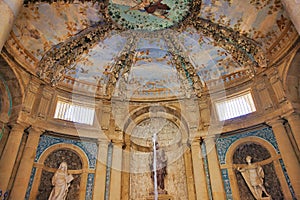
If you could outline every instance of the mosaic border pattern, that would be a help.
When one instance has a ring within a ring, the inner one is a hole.
[[[286,168],[282,159],[279,159],[279,161],[281,165],[285,178],[289,187],[289,189],[292,195],[293,200],[297,200],[294,190],[292,186],[288,175],[287,172]]]
[[[224,185],[224,187],[226,194],[226,199],[229,200],[233,200],[232,191],[231,192],[231,187],[228,174],[228,170],[226,169],[222,169],[221,172]]]
[[[268,127],[261,129],[247,132],[238,134],[221,137],[217,138],[216,143],[216,145],[218,153],[219,160],[221,165],[224,164],[225,164],[225,160],[226,154],[229,148],[233,143],[239,139],[248,137],[253,136],[258,137],[267,141],[273,146],[278,154],[280,153],[279,150],[278,145],[274,136],[272,129]]]
[[[40,137],[40,139],[39,144],[37,149],[36,156],[34,161],[37,162],[44,151],[51,146],[61,143],[71,144],[76,146],[83,150],[84,152],[87,156],[89,163],[89,168],[94,169],[95,169],[97,157],[98,147],[96,143],[88,142],[84,141],[80,141],[69,139],[55,137],[47,135],[44,135]]]
[[[31,193],[32,186],[36,171],[36,169],[37,168],[33,167],[31,173],[29,183],[26,191],[25,200],[28,200],[30,196],[30,191]]]
[[[93,198],[93,192],[94,184],[95,174],[93,173],[89,173],[88,175],[86,189],[86,198],[84,199],[88,200],[92,200]]]
[[[254,136],[254,137],[258,137],[265,140],[271,144],[273,146],[276,151],[276,153],[280,154],[280,153],[277,142],[273,133],[272,128],[268,127],[264,128],[247,132],[238,134],[225,136],[223,137],[217,138],[216,143],[219,161],[221,165],[225,164],[225,160],[226,154],[230,146],[239,139]],[[233,200],[232,193],[230,183],[228,175],[228,170],[226,169],[222,169],[221,172],[224,185],[224,188],[226,192],[226,198],[231,200],[232,198]],[[293,198],[293,200],[297,200],[296,199],[295,193],[292,186],[283,161],[282,159],[279,159],[281,166],[283,172]]]

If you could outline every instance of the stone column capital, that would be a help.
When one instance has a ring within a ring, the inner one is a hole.
[[[28,125],[24,123],[16,122],[17,123],[11,124],[9,125],[13,128],[11,129],[18,131],[22,131],[23,130],[24,131],[28,126]]]
[[[122,147],[124,144],[125,143],[121,140],[113,140],[111,141],[114,146]]]
[[[215,141],[216,137],[216,135],[207,135],[204,137],[203,138],[205,142],[209,141],[213,141],[211,140]]]
[[[45,129],[38,127],[33,127],[35,126],[29,128],[29,134],[34,134],[41,135],[45,130]]]
[[[97,144],[100,145],[108,145],[110,141],[106,138],[97,138]]]
[[[282,126],[285,121],[283,121],[285,120],[279,117],[277,118],[275,118],[271,120],[266,122],[266,124],[267,124],[274,128],[274,127],[281,126]]]
[[[191,146],[196,146],[200,145],[200,143],[202,139],[199,137],[195,138],[193,138],[190,142]]]
[[[299,114],[295,112],[291,112],[293,113],[290,113],[287,115],[283,117],[289,121],[299,120],[300,118]]]

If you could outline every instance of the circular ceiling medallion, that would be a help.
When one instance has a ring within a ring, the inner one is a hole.
[[[182,21],[187,15],[189,11],[191,0],[129,0],[110,0],[108,9],[110,15],[115,22],[120,24],[124,27],[129,29],[142,30],[148,30],[150,31],[164,29],[172,26]]]

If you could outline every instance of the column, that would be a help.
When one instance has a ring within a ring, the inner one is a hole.
[[[282,3],[290,18],[299,34],[300,34],[300,0],[282,0]]]
[[[111,176],[110,191],[110,195],[109,200],[120,200],[121,198],[121,185],[122,163],[122,146],[124,144],[120,141],[115,141],[114,140],[113,145],[112,163]]]
[[[19,150],[19,148],[22,138],[24,132],[25,126],[20,124],[15,124],[9,134],[9,136],[4,150],[0,161],[0,188],[2,191],[6,191],[8,186],[8,185],[14,166]]]
[[[225,200],[226,198],[221,171],[216,148],[215,143],[215,136],[213,135],[211,136],[206,136],[204,140],[206,146],[207,158],[209,171],[211,184],[212,194],[214,200]]]
[[[272,126],[273,131],[280,150],[280,153],[286,167],[291,182],[296,195],[297,199],[300,199],[300,167],[299,162],[296,155],[288,136],[286,132],[285,128],[283,124],[284,121],[281,119],[276,119],[267,123],[271,126]]]
[[[206,176],[204,167],[203,158],[200,146],[200,140],[193,140],[191,146],[192,156],[193,168],[195,185],[196,193],[196,199],[199,200],[209,199],[208,194],[206,179]]]
[[[32,169],[36,153],[41,133],[42,135],[42,130],[35,128],[31,128],[27,139],[22,158],[21,159],[20,164],[14,183],[11,194],[11,199],[24,199],[28,185],[29,182]]]
[[[284,118],[286,118],[287,119],[292,131],[294,137],[297,145],[298,147],[298,151],[300,148],[300,118],[298,114],[297,113],[293,113],[291,114]]]
[[[97,200],[104,199],[105,191],[106,176],[107,158],[108,145],[108,141],[103,140],[99,140],[98,143],[99,144],[98,151],[97,162],[95,174],[94,189],[93,199]]]
[[[9,34],[11,30],[15,20],[23,4],[23,0],[0,0],[0,17],[1,15],[0,25],[1,29],[0,34],[0,53],[1,51],[3,46],[8,38]]]
[[[122,200],[129,200],[130,190],[130,168],[131,150],[131,146],[129,138],[125,143],[126,143],[125,149],[124,149],[123,153],[122,170]]]
[[[182,144],[183,146],[184,147],[181,147],[184,153],[183,155],[184,159],[185,169],[186,175],[186,179],[188,195],[188,199],[196,200],[195,183],[193,173],[192,155],[191,150],[189,147],[185,147],[184,145],[186,144]]]

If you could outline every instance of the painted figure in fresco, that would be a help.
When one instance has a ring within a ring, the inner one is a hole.
[[[74,179],[72,175],[68,174],[67,169],[67,164],[66,162],[62,162],[52,178],[52,184],[54,187],[51,192],[50,196],[49,196],[48,200],[65,200],[67,196],[68,190],[68,189],[70,186],[70,182]]]
[[[159,149],[159,146],[157,142],[156,143],[156,171],[157,179],[158,193],[161,194],[166,194],[164,182],[165,178],[167,174],[167,157],[164,150],[163,149]],[[154,181],[154,167],[153,163],[154,159],[153,153],[150,158],[150,164],[151,176],[153,183]]]
[[[162,3],[162,0],[152,0],[154,1],[148,0],[142,0],[141,2],[134,6],[129,9],[132,10],[139,10],[143,12],[146,12],[155,16],[159,17],[163,19],[169,19],[165,16],[169,13],[166,11],[170,10],[170,7],[166,4]]]
[[[242,168],[237,168],[239,172],[241,172],[242,175],[250,190],[255,198],[255,199],[259,200],[261,199],[265,199],[267,198],[263,198],[263,191],[267,197],[270,197],[267,199],[271,199],[271,197],[267,192],[263,184],[264,173],[262,168],[260,165],[251,163],[252,158],[251,156],[247,156],[246,159],[248,165],[246,167]]]

